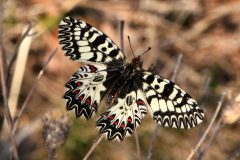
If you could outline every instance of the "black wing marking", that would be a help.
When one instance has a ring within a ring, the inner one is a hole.
[[[65,17],[60,23],[59,27],[59,31],[58,35],[60,43],[64,52],[66,56],[69,56],[71,60],[74,60],[84,62],[88,61],[89,62],[107,63],[114,62],[123,63],[125,58],[124,55],[114,42],[103,33],[82,20],[77,20],[70,17]]]
[[[187,93],[174,83],[157,75],[155,75],[150,72],[144,72],[143,77],[143,81],[142,88],[145,93],[150,112],[152,112],[153,119],[157,121],[158,124],[168,127],[176,128],[187,129],[194,127],[202,122],[204,118],[204,114],[202,109],[200,109],[196,101]]]

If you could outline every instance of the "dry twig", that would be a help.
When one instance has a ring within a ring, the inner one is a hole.
[[[222,122],[223,122],[223,116],[221,116],[217,122],[216,123],[216,124],[213,129],[209,139],[207,143],[203,148],[199,149],[199,151],[198,155],[196,159],[198,160],[202,160],[204,156],[204,154],[205,156],[209,148],[214,141],[218,134],[220,130],[224,125]]]
[[[10,87],[8,100],[10,112],[12,117],[14,117],[16,114],[18,101],[24,75],[25,67],[26,66],[32,40],[33,37],[31,36],[25,36],[23,40],[22,41],[21,45],[17,46],[16,51],[19,51],[13,54],[17,55],[16,56],[16,63],[14,69],[14,73],[11,82],[11,87]],[[33,32],[33,30],[28,31],[31,32]],[[11,68],[7,68],[10,69],[11,71]]]
[[[224,100],[226,94],[227,93],[223,92],[220,99],[218,103],[218,105],[211,120],[211,121],[208,126],[201,138],[197,144],[189,155],[187,159],[187,160],[191,160],[194,155],[199,149],[204,141],[206,139],[207,135],[212,128],[213,125],[217,117],[222,106],[222,104]]]
[[[135,142],[137,150],[137,156],[138,160],[141,160],[141,151],[138,137],[137,131],[135,128],[135,133],[134,138],[135,136]]]
[[[15,49],[14,52],[13,56],[12,56],[8,65],[6,78],[8,83],[9,82],[10,82],[11,76],[12,68],[15,61],[17,57],[18,51],[19,53],[19,48],[21,45],[24,39],[28,36],[29,36],[29,34],[32,29],[32,24],[29,24],[27,28],[24,32],[17,44]],[[9,84],[7,85],[9,89],[10,86],[10,83]]]
[[[28,94],[20,110],[15,118],[13,129],[13,131],[14,135],[16,131],[19,124],[20,119],[23,113],[26,108],[27,104],[30,99],[30,96],[31,98],[33,92],[37,85],[40,79],[45,71],[47,66],[52,58],[55,54],[57,50],[57,48],[53,50],[51,54],[47,60],[44,64],[42,70],[40,71],[36,80],[33,84],[29,92],[28,93]]]
[[[93,144],[90,149],[84,157],[83,160],[87,160],[91,154],[96,148],[98,145],[102,140],[104,136],[103,134],[101,135],[100,136]]]
[[[0,6],[0,62],[1,78],[1,82],[3,95],[4,107],[4,114],[7,121],[7,123],[10,129],[11,137],[10,135],[11,143],[11,157],[9,158],[17,160],[19,159],[18,154],[15,138],[16,137],[12,136],[13,123],[13,119],[12,119],[8,103],[8,94],[6,81],[5,74],[4,62],[6,62],[4,59],[3,52],[3,50],[4,52],[2,39],[3,35],[3,27],[2,29],[3,21],[3,17],[6,6],[6,0],[3,0],[1,5]]]

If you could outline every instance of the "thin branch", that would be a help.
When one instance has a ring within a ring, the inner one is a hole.
[[[137,146],[137,154],[138,160],[141,160],[141,151],[138,137],[137,131],[135,128],[135,135],[134,133],[136,148]]]
[[[183,57],[182,53],[178,56],[177,60],[173,73],[172,78],[171,76],[171,81],[175,81],[175,80],[177,76],[178,70],[179,72],[180,65],[182,61],[182,57]]]
[[[32,24],[29,24],[27,28],[23,34],[18,42],[14,51],[14,53],[11,59],[10,58],[9,66],[8,64],[9,70],[11,68],[14,63],[14,62],[16,59],[19,49],[20,45],[21,47],[22,42],[26,37],[30,35],[31,34],[29,34],[32,29],[33,25],[32,27]]]
[[[5,76],[5,71],[4,62],[6,62],[3,52],[4,52],[2,39],[3,37],[3,26],[2,28],[4,12],[6,7],[6,0],[3,0],[1,5],[0,8],[0,63],[1,79],[2,91],[3,95],[4,107],[4,114],[6,118],[8,126],[9,126],[10,132],[11,133],[12,133],[13,125],[13,119],[12,119],[8,103],[8,93]],[[11,144],[11,156],[10,158],[12,159],[19,160],[18,152],[17,150],[15,138],[14,136],[10,136]]]
[[[152,154],[152,152],[153,146],[156,141],[157,137],[160,127],[160,125],[157,125],[157,126],[152,135],[151,142],[148,149],[147,160],[151,160]],[[182,54],[180,54],[177,59],[177,61],[173,71],[173,74],[171,78],[171,81],[175,81],[175,80],[177,76],[178,70],[179,70],[182,59]]]
[[[153,133],[151,138],[151,142],[148,149],[147,160],[151,160],[152,156],[153,144],[155,143],[160,127],[160,125],[157,125],[157,126]]]
[[[2,26],[3,20],[3,16],[6,5],[6,1],[4,0],[3,0],[2,4],[0,9],[1,9],[0,14],[0,63],[1,67],[0,65],[1,75],[1,81],[3,96],[5,112],[5,114],[8,124],[10,128],[10,130],[11,130],[13,126],[13,122],[10,112],[8,104],[8,95],[7,97],[8,93],[6,92],[8,92],[6,87],[5,70],[4,64],[5,60],[4,57],[5,59],[3,52],[4,52],[2,40],[3,36],[3,31]]]
[[[40,129],[42,127],[38,117],[36,119],[31,121],[30,124],[23,126],[19,131],[18,129],[18,133],[15,136],[16,142],[16,146],[18,146],[30,136],[38,132]],[[4,144],[0,151],[0,160],[7,160],[11,159],[9,157],[9,148],[11,147],[11,143],[8,142]]]
[[[14,118],[16,114],[18,101],[20,93],[25,70],[30,49],[33,37],[31,36],[27,36],[22,42],[20,46],[19,47],[18,53],[15,55],[17,55],[16,64],[14,67],[14,71],[11,82],[11,87],[9,91],[9,95],[8,102],[9,103],[11,116]],[[24,31],[26,30],[24,27]],[[32,31],[33,30],[29,31],[32,32]]]
[[[199,102],[200,103],[202,108],[205,109],[205,101],[207,101],[208,95],[209,85],[211,81],[211,78],[208,73],[208,70],[205,70],[204,73],[203,83],[201,89],[201,96]],[[199,150],[196,154],[196,156],[198,160],[201,159],[202,151],[200,148]],[[202,133],[204,133],[204,132],[203,128],[199,133],[199,137],[201,137]]]
[[[211,135],[207,143],[204,147],[205,148],[199,149],[199,152],[197,160],[202,160],[204,156],[207,152],[211,145],[213,143],[217,136],[220,130],[224,125],[222,122],[223,122],[223,117],[222,115],[216,123],[213,130],[212,131]]]
[[[206,137],[211,129],[212,129],[212,127],[217,117],[222,106],[222,104],[224,100],[226,94],[227,93],[223,92],[220,99],[218,103],[218,105],[215,111],[210,123],[205,131],[203,135],[193,150],[189,155],[187,159],[187,160],[191,160],[194,155],[198,150],[206,138]]]
[[[208,94],[209,86],[212,80],[212,79],[209,75],[208,70],[205,70],[204,73],[203,83],[201,91],[201,97],[199,101],[199,102],[203,108],[204,110],[204,104],[206,100],[207,102]]]
[[[91,154],[96,148],[98,145],[102,140],[104,136],[102,133],[99,138],[94,142],[90,149],[84,157],[83,160],[88,160],[88,159]]]
[[[31,96],[32,96],[32,94],[36,87],[40,79],[45,71],[47,66],[52,58],[55,54],[57,50],[57,48],[53,50],[51,54],[47,60],[44,64],[42,70],[40,71],[36,80],[33,84],[29,92],[28,93],[28,94],[19,112],[18,111],[18,115],[15,118],[13,129],[13,134],[15,134],[19,123],[19,121],[27,105],[28,101],[29,101]]]
[[[32,24],[29,24],[27,28],[21,37],[17,44],[12,57],[11,58],[9,63],[6,77],[8,83],[9,82],[10,82],[10,78],[12,70],[13,65],[17,57],[18,51],[19,53],[19,48],[21,45],[24,39],[28,36],[29,36],[29,34],[32,29]],[[8,88],[10,88],[10,83],[8,84]]]

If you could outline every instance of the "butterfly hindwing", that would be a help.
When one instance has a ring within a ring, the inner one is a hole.
[[[100,129],[100,133],[105,134],[109,140],[116,139],[123,140],[127,135],[131,135],[140,124],[142,119],[146,113],[146,107],[145,103],[143,99],[144,97],[139,89],[136,91],[132,91],[126,94],[127,95],[123,98],[118,98],[116,104],[112,105],[107,111],[107,112],[103,113],[97,122],[97,127],[101,128]]]
[[[174,83],[157,75],[155,75],[150,72],[144,72],[143,77],[143,81],[142,88],[146,95],[147,102],[149,106],[149,109],[154,120],[156,120],[158,124],[168,127],[176,128],[187,129],[194,127],[203,121],[204,115],[203,111],[199,107],[196,101],[187,93]]]
[[[79,117],[83,114],[88,120],[92,115],[92,113],[97,111],[98,109],[99,104],[103,94],[106,90],[106,87],[102,84],[105,82],[107,75],[106,66],[102,64],[97,64],[99,65],[87,65],[80,67],[80,68],[71,78],[66,84],[67,91],[64,96],[64,97],[67,101],[66,109],[70,110],[75,109],[76,116]]]
[[[125,58],[124,55],[114,42],[103,33],[82,20],[77,20],[70,17],[65,17],[60,23],[58,37],[63,50],[64,51],[66,56],[69,56],[71,60],[74,60],[84,62],[88,62],[109,63],[114,61],[123,62],[124,58]]]

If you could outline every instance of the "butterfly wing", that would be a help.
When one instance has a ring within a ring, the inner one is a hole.
[[[90,62],[107,63],[114,62],[123,63],[124,59],[125,59],[124,55],[114,42],[103,33],[82,20],[77,20],[70,17],[65,17],[60,23],[59,27],[59,31],[58,35],[60,43],[64,52],[66,56],[69,56],[71,60],[74,60],[82,62]]]
[[[142,88],[145,93],[147,102],[152,116],[154,120],[156,120],[158,124],[163,126],[175,128],[188,129],[194,127],[203,121],[204,115],[203,110],[199,108],[197,102],[187,93],[174,83],[157,75],[155,75],[150,72],[145,72],[144,71],[142,81],[143,79]]]
[[[124,55],[114,42],[103,33],[85,22],[81,20],[77,20],[70,17],[66,17],[60,22],[59,29],[59,41],[66,56],[69,56],[71,60],[90,63],[91,65],[86,65],[80,68],[71,78],[66,85],[67,91],[64,96],[67,101],[66,109],[70,110],[75,109],[76,116],[79,117],[83,114],[88,120],[92,115],[92,113],[97,111],[100,102],[109,87],[110,81],[116,76],[115,70],[118,75],[121,71],[125,61],[123,60],[125,59]],[[91,63],[92,62],[97,62],[95,63]]]
[[[66,107],[68,111],[69,110],[75,109],[76,116],[79,117],[83,114],[88,120],[92,115],[92,113],[97,111],[101,99],[106,90],[106,88],[104,84],[103,84],[106,80],[107,76],[106,65],[100,64],[94,65],[87,65],[80,67],[80,68],[71,78],[65,85],[67,89],[66,93],[65,93],[64,97],[67,101]]]
[[[142,119],[146,113],[146,106],[143,100],[144,97],[140,90],[136,90],[138,91],[131,91],[127,93],[126,94],[123,98],[117,98],[117,103],[111,106],[107,111],[107,112],[103,113],[97,122],[97,127],[99,127],[100,131],[100,133],[105,134],[108,139],[111,140],[115,139],[124,140],[125,136],[130,135],[131,135],[140,124]]]

